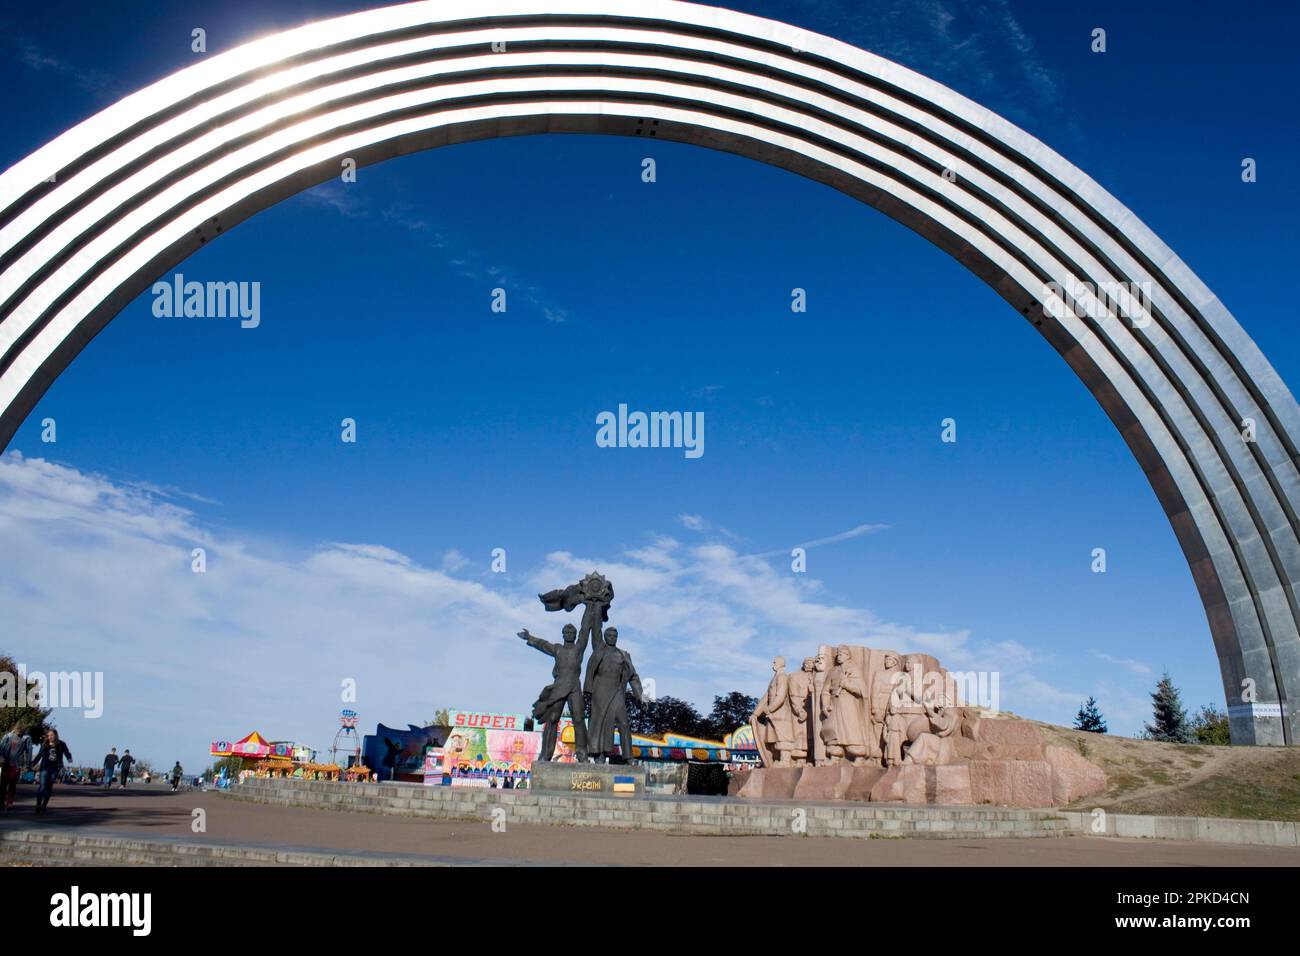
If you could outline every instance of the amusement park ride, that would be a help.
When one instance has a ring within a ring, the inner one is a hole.
[[[332,763],[345,768],[361,762],[362,746],[361,736],[356,732],[359,716],[355,710],[345,709],[340,712],[340,725],[334,737],[330,752]],[[343,760],[339,760],[341,755],[345,756]]]

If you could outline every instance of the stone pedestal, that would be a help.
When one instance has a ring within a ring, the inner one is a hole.
[[[602,794],[621,796],[642,795],[646,789],[646,770],[638,765],[597,764],[587,763],[562,763],[546,761],[532,764],[530,788],[536,791],[585,795]]]
[[[803,767],[775,767],[736,771],[732,776],[728,788],[728,795],[757,800],[788,800],[793,798],[795,789],[803,772]]]
[[[1045,744],[1034,725],[1021,721],[985,718],[970,723],[961,737],[934,739],[930,746],[917,749],[941,761],[936,764],[906,763],[890,768],[843,764],[762,768],[733,774],[728,793],[732,796],[758,800],[862,801],[948,806],[994,805],[1030,808],[1065,806],[1106,788],[1106,773],[1071,748]]]
[[[820,767],[805,767],[793,793],[793,800],[868,800],[872,787],[884,773],[884,768],[876,766],[856,766],[847,763]]]
[[[886,772],[882,767],[841,764],[821,767],[798,766],[790,767],[757,768],[751,771],[740,771],[733,775],[728,795],[751,799],[774,800],[842,800],[865,801],[869,799],[873,788]]]

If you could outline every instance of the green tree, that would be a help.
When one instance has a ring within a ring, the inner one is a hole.
[[[1173,685],[1170,675],[1166,671],[1157,685],[1156,689],[1151,695],[1153,703],[1153,723],[1145,725],[1145,736],[1149,739],[1157,741],[1179,743],[1191,743],[1192,737],[1186,713],[1181,701],[1180,691]]]
[[[757,704],[756,698],[736,691],[724,696],[715,696],[712,710],[703,723],[705,732],[701,735],[709,739],[721,740],[741,726],[747,724]]]
[[[34,741],[39,740],[46,730],[51,710],[38,706],[37,693],[39,685],[34,681],[28,680],[26,688],[21,688],[22,679],[15,661],[10,656],[0,655],[0,735],[21,724]]]
[[[694,706],[688,702],[671,696],[662,696],[639,705],[629,691],[627,698],[629,720],[633,733],[655,736],[670,732],[698,738],[706,728],[704,720]]]
[[[1074,728],[1078,730],[1105,735],[1108,731],[1108,727],[1094,697],[1090,696],[1086,702],[1080,707],[1075,719]]]
[[[1191,718],[1190,727],[1192,735],[1197,743],[1209,745],[1227,745],[1231,743],[1228,714],[1212,704],[1206,704],[1201,706],[1198,712]]]
[[[448,726],[450,723],[450,709],[446,708],[440,708],[435,710],[433,718],[427,721],[424,726],[430,726],[434,725],[441,726]]]

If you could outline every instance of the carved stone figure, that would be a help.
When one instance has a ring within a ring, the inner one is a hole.
[[[869,758],[879,760],[884,757],[884,746],[885,726],[889,703],[893,690],[895,676],[898,672],[900,664],[898,656],[891,652],[884,652],[881,667],[870,674],[867,716],[868,726]]]
[[[904,764],[914,763],[929,766],[939,765],[952,762],[955,758],[953,739],[961,727],[960,708],[940,703],[936,704],[928,700],[923,702],[926,720],[923,729],[908,746],[903,760]],[[914,721],[910,731],[918,726]]]
[[[851,650],[847,645],[836,648],[834,665],[823,688],[820,700],[823,719],[822,734],[828,756],[835,762],[843,761],[858,764],[865,763],[869,748],[866,715],[868,688],[852,659]]]
[[[589,751],[594,755],[608,755],[614,752],[614,734],[616,729],[619,734],[621,759],[625,762],[632,757],[632,740],[624,690],[630,685],[635,699],[643,703],[642,685],[628,653],[617,648],[618,629],[611,627],[604,631],[602,655],[593,655],[588,667],[584,690],[591,694],[591,714],[588,738]]]
[[[829,764],[822,732],[822,725],[820,699],[831,663],[832,651],[829,645],[820,645],[814,659],[813,682],[813,695],[814,705],[810,711],[811,734],[813,749],[810,755],[814,764],[820,766]]]
[[[788,682],[788,697],[792,721],[792,747],[790,753],[791,761],[797,764],[807,762],[811,748],[810,729],[811,712],[815,706],[812,695],[813,680],[815,671],[815,658],[805,658],[800,670],[790,675]]]
[[[794,745],[793,718],[789,693],[789,678],[785,672],[785,658],[777,656],[772,663],[773,677],[765,693],[759,700],[751,717],[751,724],[758,742],[761,756],[768,765],[789,766]]]
[[[903,671],[894,675],[893,686],[886,717],[884,759],[886,767],[890,767],[901,764],[903,760],[903,749],[908,740],[908,728],[913,718],[924,714],[924,709],[913,697],[914,675],[916,671],[915,659],[909,657],[905,662]]]
[[[554,658],[553,681],[542,690],[532,709],[533,718],[544,723],[542,746],[538,759],[545,762],[552,759],[556,745],[559,724],[567,703],[573,724],[575,752],[580,762],[586,759],[587,743],[583,696],[580,681],[582,662],[587,646],[587,635],[577,640],[577,630],[573,624],[565,624],[562,630],[562,643],[552,643],[533,636],[526,628],[517,635],[536,649]]]

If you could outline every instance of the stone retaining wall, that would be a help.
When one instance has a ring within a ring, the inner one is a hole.
[[[1284,821],[1118,814],[1106,813],[1103,819],[1087,811],[1059,811],[1073,830],[1084,835],[1132,838],[1147,838],[1248,845],[1294,847],[1300,846],[1300,824]],[[1104,820],[1104,829],[1094,830],[1094,820]]]
[[[338,783],[321,781],[251,779],[231,791],[231,797],[265,803],[458,820],[492,821],[493,809],[505,809],[507,823],[597,827],[721,835],[952,838],[974,839],[1053,836],[1067,832],[1068,823],[1053,811],[982,807],[923,807],[898,805],[781,803],[713,798],[581,795],[393,784]]]

